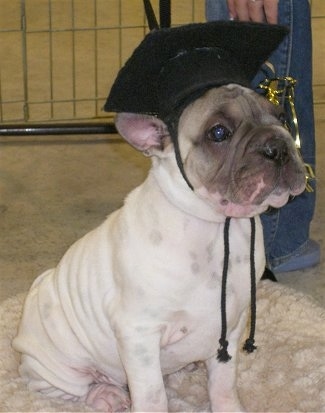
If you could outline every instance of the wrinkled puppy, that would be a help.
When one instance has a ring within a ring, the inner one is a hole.
[[[289,134],[282,126],[276,107],[250,90],[235,85],[212,89],[185,109],[180,118],[178,136],[187,174],[195,190],[190,190],[178,170],[171,141],[166,127],[161,120],[151,116],[120,113],[115,124],[122,135],[135,147],[153,156],[152,168],[145,182],[129,194],[123,207],[109,216],[103,224],[80,240],[69,249],[57,268],[47,271],[36,280],[27,299],[19,334],[14,343],[16,349],[23,353],[20,373],[28,378],[30,387],[49,394],[83,398],[94,407],[105,411],[122,410],[128,406],[129,398],[125,389],[126,383],[130,389],[133,411],[167,411],[167,404],[162,375],[173,372],[194,361],[205,360],[209,373],[209,391],[213,411],[236,411],[240,409],[235,390],[235,371],[236,353],[246,320],[246,309],[250,300],[249,269],[249,221],[245,218],[259,214],[271,206],[279,207],[286,203],[289,195],[297,195],[305,188],[304,169]],[[230,233],[231,263],[229,270],[227,306],[229,351],[233,356],[229,363],[219,363],[216,359],[220,329],[220,289],[223,260],[223,227],[226,216],[238,217],[231,221]],[[257,221],[255,270],[260,277],[265,265],[261,224]]]
[[[84,400],[96,409],[106,411],[121,411],[131,406],[134,411],[167,411],[167,400],[162,376],[174,372],[191,363],[200,360],[206,363],[209,379],[208,384],[212,411],[237,411],[241,409],[236,393],[235,378],[236,353],[247,318],[247,307],[250,301],[249,266],[249,217],[256,216],[271,206],[278,208],[286,203],[290,195],[299,195],[305,188],[304,168],[288,132],[281,124],[281,112],[264,98],[246,88],[235,84],[211,89],[185,108],[179,120],[178,137],[185,170],[194,190],[190,189],[180,173],[175,158],[174,149],[166,125],[157,117],[121,112],[116,119],[117,130],[134,146],[152,157],[152,167],[144,183],[129,194],[123,207],[111,214],[105,222],[73,245],[55,269],[48,270],[35,281],[28,295],[18,335],[14,342],[15,349],[23,353],[20,374],[28,380],[30,388],[52,396]],[[234,217],[230,225],[230,260],[227,291],[227,320],[230,361],[222,364],[216,358],[221,327],[220,314],[220,289],[224,256],[223,231],[226,216]],[[265,263],[261,223],[256,217],[255,265],[258,278],[263,272]]]

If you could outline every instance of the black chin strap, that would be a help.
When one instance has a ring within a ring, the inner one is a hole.
[[[143,0],[144,6],[149,28],[151,30],[158,30],[162,28],[169,28],[171,24],[171,0],[159,0],[159,8],[160,26],[156,17],[150,0]],[[169,114],[166,119],[163,119],[167,125],[170,133],[171,138],[173,142],[175,150],[175,154],[178,167],[184,179],[191,190],[195,190],[186,175],[183,163],[180,152],[177,130],[178,128],[178,118],[183,108],[181,107],[174,111],[178,113],[178,117],[174,112],[172,115]],[[171,119],[168,121],[169,117]]]
[[[194,191],[194,188],[187,176],[185,171],[183,162],[180,151],[178,137],[178,121],[176,117],[176,120],[174,120],[166,121],[170,136],[172,140],[174,148],[176,160],[179,170],[181,173],[183,178],[191,190]]]
[[[219,340],[220,347],[218,350],[217,359],[221,362],[228,362],[231,358],[228,352],[227,330],[226,295],[227,277],[228,273],[230,249],[229,248],[229,230],[231,217],[227,217],[225,222],[224,231],[224,262],[222,278],[221,295],[221,336]],[[255,257],[255,245],[256,229],[255,218],[250,218],[251,226],[250,257],[251,294],[251,317],[250,334],[243,347],[243,349],[249,353],[253,352],[256,348],[254,339],[256,323],[256,280]]]

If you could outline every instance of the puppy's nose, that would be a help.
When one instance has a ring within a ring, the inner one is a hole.
[[[285,142],[279,139],[271,139],[264,144],[262,152],[264,157],[275,162],[276,163],[280,166],[285,164],[287,162],[288,158],[288,150],[287,146]]]

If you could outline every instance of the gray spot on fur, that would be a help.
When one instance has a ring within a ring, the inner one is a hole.
[[[248,257],[250,256],[246,254],[244,255],[236,255],[234,258],[234,262],[239,265],[241,264],[245,264],[245,263],[249,262],[250,257]]]
[[[207,245],[206,249],[207,253],[207,262],[211,262],[213,258],[214,247],[214,243],[212,241]]]
[[[135,356],[141,361],[144,366],[149,366],[151,363],[152,365],[152,359],[148,353],[147,349],[144,345],[140,344],[136,344],[138,345],[135,345],[134,352]]]
[[[152,230],[149,235],[149,238],[152,244],[157,246],[157,245],[161,244],[161,243],[163,239],[162,234],[157,230]]]
[[[196,260],[197,258],[197,254],[195,252],[191,251],[190,250],[189,254],[192,260]]]
[[[48,303],[47,303],[43,305],[42,310],[42,317],[45,319],[49,318],[51,313],[52,306]]]
[[[197,262],[193,262],[191,265],[191,271],[193,274],[197,274],[200,270],[200,267],[198,263]]]
[[[208,288],[215,289],[220,284],[220,280],[216,271],[213,271],[211,274],[207,284]]]
[[[242,258],[241,256],[236,256],[235,259],[236,264],[241,264]]]

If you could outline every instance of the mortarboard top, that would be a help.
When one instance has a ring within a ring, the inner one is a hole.
[[[273,51],[280,43],[288,32],[285,26],[229,21],[219,22],[212,22],[191,24],[178,27],[153,30],[145,37],[119,72],[104,106],[105,111],[112,112],[130,112],[156,115],[163,119],[171,111],[191,95],[210,88],[231,83],[235,83],[248,87],[259,69]]]

